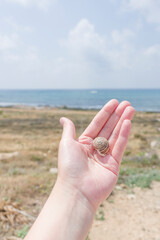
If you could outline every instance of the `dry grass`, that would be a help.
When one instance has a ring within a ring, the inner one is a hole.
[[[0,160],[0,201],[4,201],[8,204],[17,203],[19,208],[25,211],[29,214],[35,217],[37,216],[56,180],[56,176],[48,171],[53,167],[57,167],[57,152],[60,139],[61,138],[62,128],[59,122],[60,117],[64,116],[70,118],[75,124],[77,132],[77,137],[81,134],[96,113],[96,111],[91,111],[56,109],[49,109],[45,108],[41,109],[35,109],[27,108],[23,109],[17,108],[4,108],[0,110],[0,131],[1,135],[0,144],[0,153],[9,153],[18,152],[18,155],[5,159]],[[136,167],[138,163],[134,159],[146,153],[151,157],[155,154],[157,155],[156,163],[159,162],[159,145],[160,141],[159,137],[160,129],[160,113],[136,113],[134,118],[132,131],[125,155],[124,167],[127,166]],[[13,235],[16,236],[17,232],[22,230],[24,224],[16,223],[12,226],[8,223],[8,227],[0,221],[0,239],[7,239],[6,237]],[[151,143],[153,140],[158,142],[155,149],[151,148]],[[32,221],[30,218],[29,225],[31,225]],[[143,164],[137,166],[142,168]],[[150,163],[147,167],[151,168]]]

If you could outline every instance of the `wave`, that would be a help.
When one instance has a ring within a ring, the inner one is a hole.
[[[52,108],[69,109],[74,109],[91,110],[99,110],[104,106],[102,105],[60,105],[48,104],[44,104],[26,103],[4,102],[0,102],[0,107],[3,108],[7,107],[10,108],[25,108],[29,107],[36,108]],[[138,107],[137,106],[136,111],[145,112],[160,112],[160,109],[155,107],[154,109],[152,108],[144,107]]]
[[[90,91],[91,94],[97,94],[97,91],[95,90]]]

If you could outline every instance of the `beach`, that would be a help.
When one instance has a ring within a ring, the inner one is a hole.
[[[6,240],[23,239],[26,233],[39,213],[53,187],[57,177],[57,158],[59,142],[61,138],[62,128],[59,122],[60,117],[64,116],[69,118],[75,123],[76,129],[76,137],[78,138],[95,115],[98,110],[88,110],[63,108],[41,107],[6,107],[0,108],[0,240]],[[88,240],[102,240],[109,239],[111,240],[124,239],[136,240],[141,239],[160,239],[159,235],[160,231],[159,227],[160,217],[160,112],[136,112],[132,122],[132,129],[126,151],[123,159],[118,183],[110,197],[101,205],[97,211],[92,228],[88,236]],[[114,226],[117,226],[116,231]]]

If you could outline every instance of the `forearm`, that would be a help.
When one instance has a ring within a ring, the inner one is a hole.
[[[32,227],[30,231],[24,240],[36,240],[34,239],[43,240],[83,240],[85,239],[90,228],[93,220],[95,211],[89,203],[87,199],[78,192],[78,190],[69,188],[61,184],[57,181],[54,188],[36,221]]]

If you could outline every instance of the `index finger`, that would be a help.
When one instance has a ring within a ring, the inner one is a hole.
[[[119,103],[116,99],[112,99],[101,109],[93,119],[89,125],[82,134],[81,137],[84,136],[90,137],[91,138],[95,138],[101,130],[106,122],[110,117],[111,115],[117,107]]]

